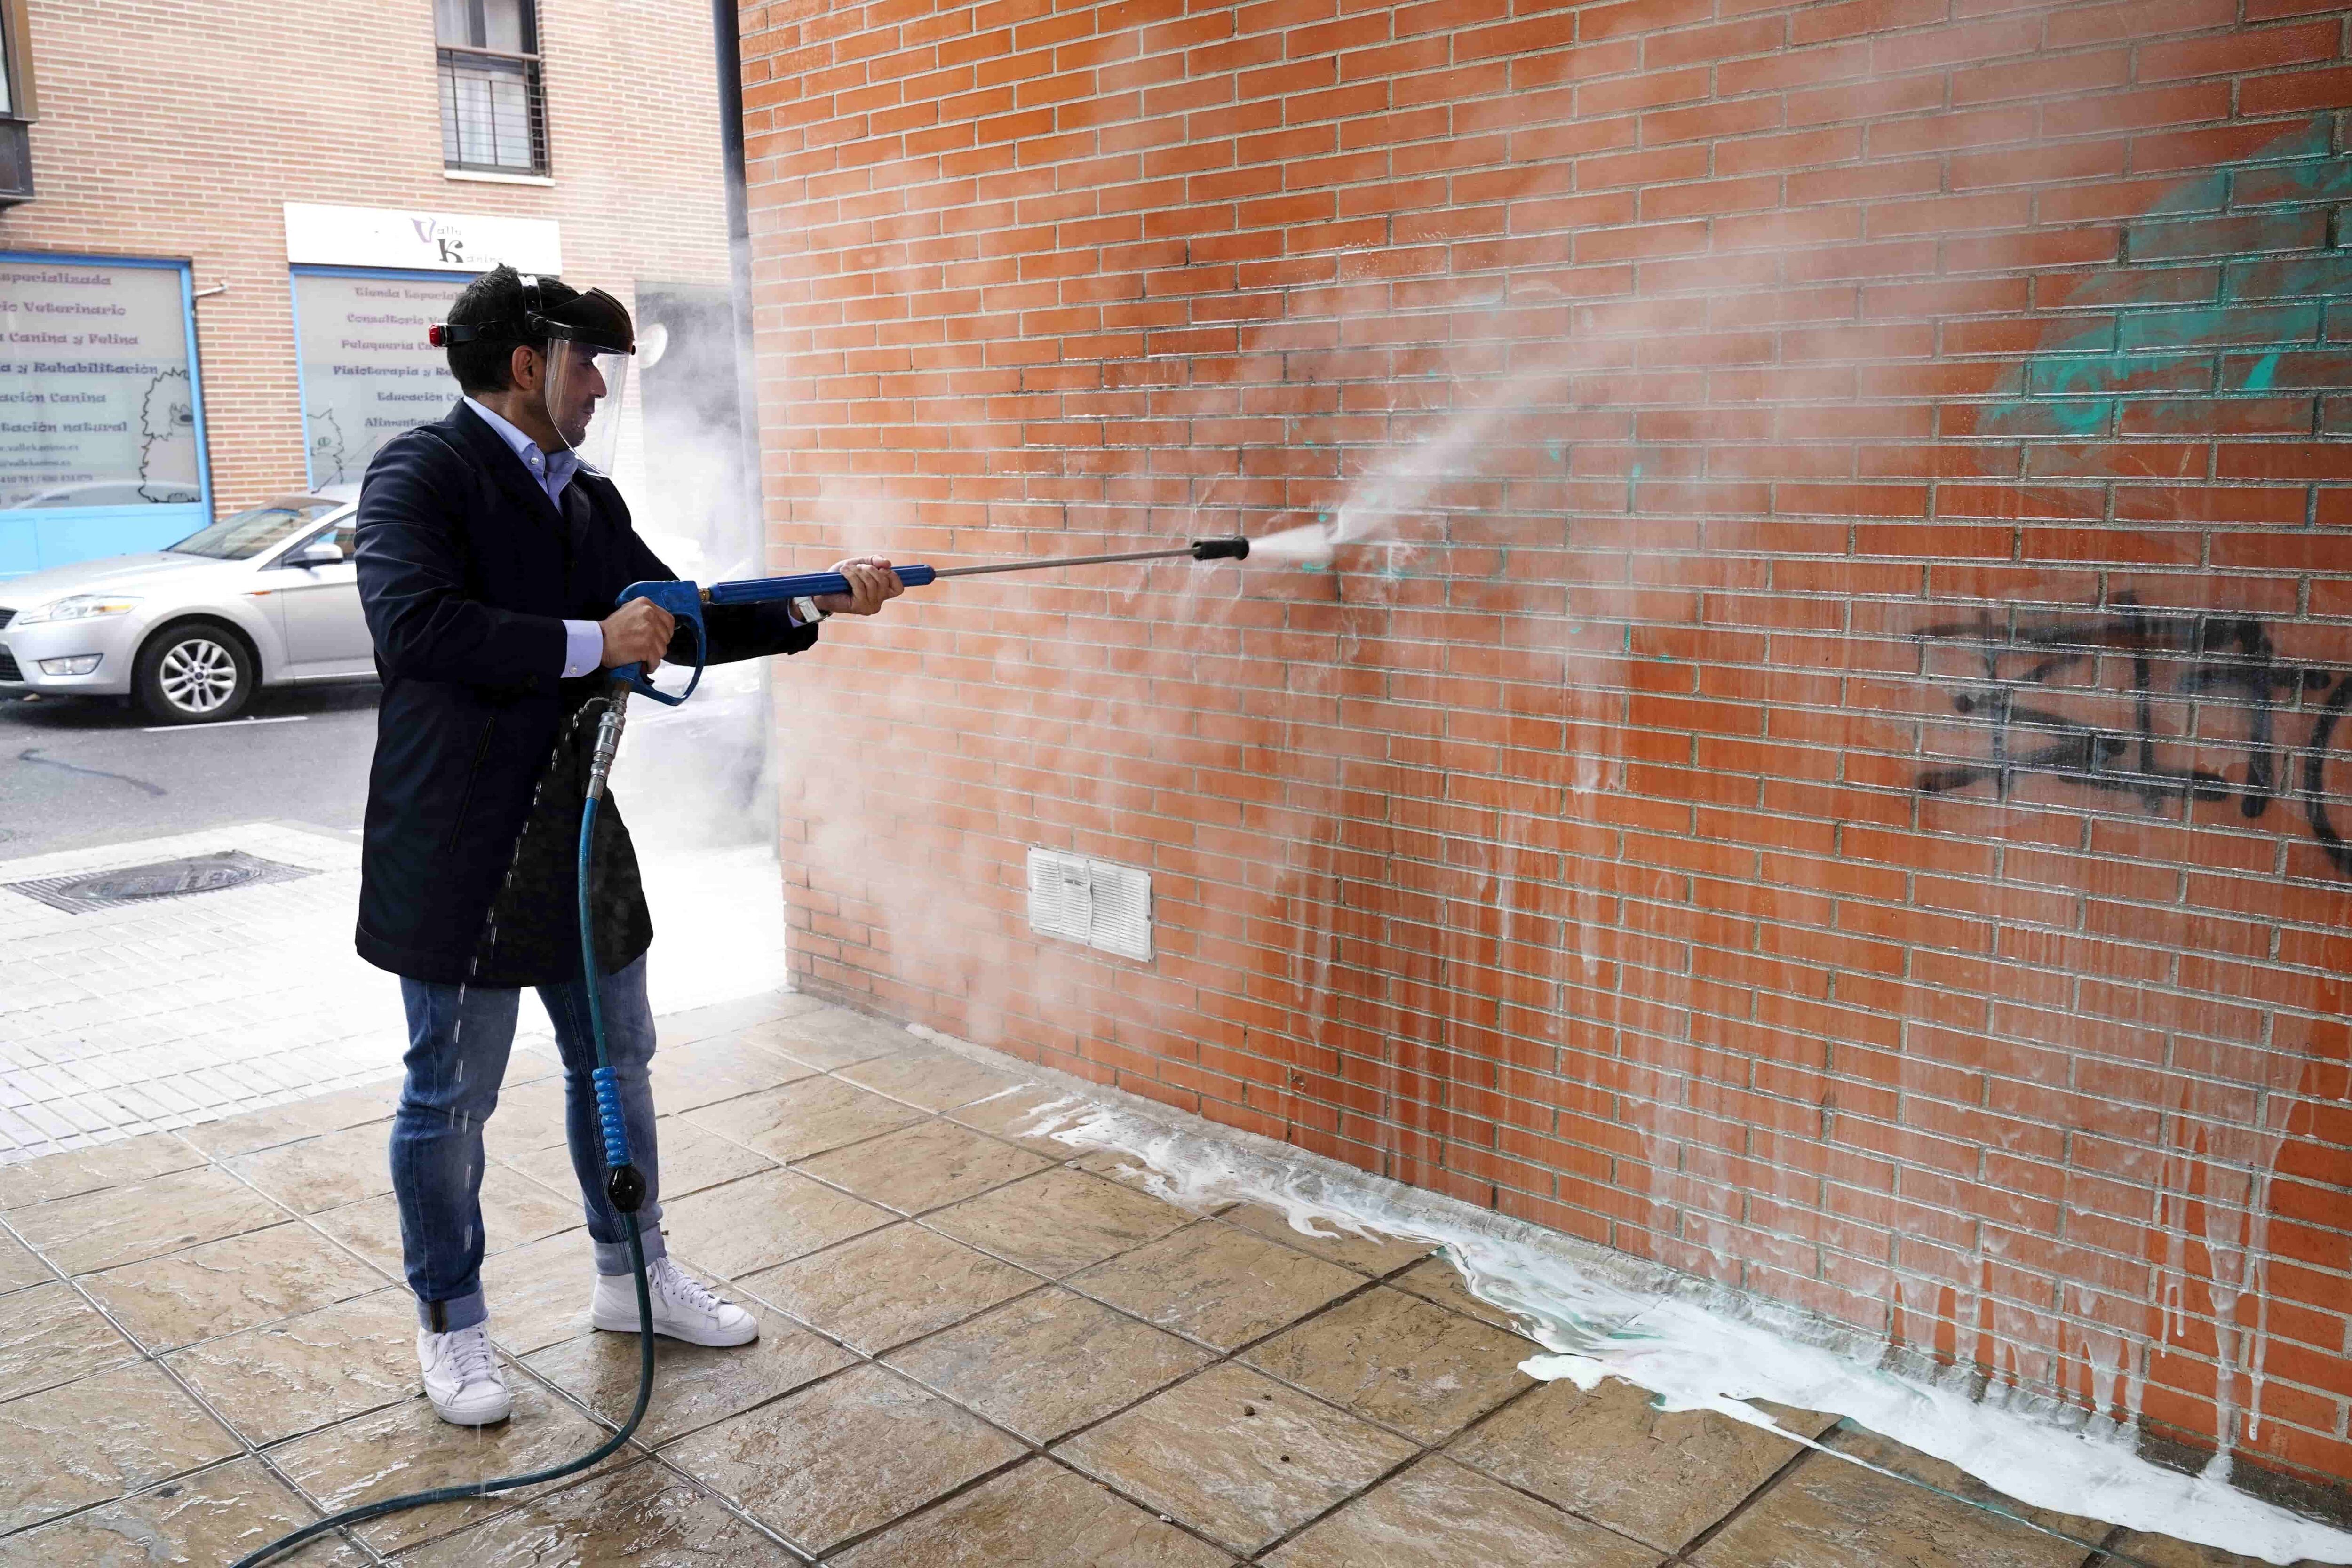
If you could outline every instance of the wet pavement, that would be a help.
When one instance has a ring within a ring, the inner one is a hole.
[[[655,1073],[672,1251],[761,1314],[761,1340],[737,1351],[662,1344],[651,1410],[631,1446],[592,1472],[552,1489],[379,1519],[289,1559],[309,1564],[826,1563],[849,1568],[1224,1568],[1239,1561],[1290,1568],[2095,1568],[2137,1560],[2169,1568],[2235,1568],[2251,1561],[2008,1503],[1937,1462],[1826,1415],[1779,1411],[1782,1423],[1914,1485],[1712,1413],[1663,1413],[1629,1384],[1535,1383],[1517,1364],[1536,1348],[1417,1245],[1297,1234],[1275,1213],[1245,1206],[1197,1215],[1143,1192],[1120,1160],[1024,1133],[1026,1114],[1058,1093],[861,1016],[782,993],[663,1018]],[[421,1396],[384,1153],[393,1081],[0,1166],[0,1565],[225,1563],[320,1512],[401,1491],[541,1467],[589,1448],[625,1417],[635,1394],[636,1341],[589,1329],[590,1255],[563,1144],[555,1061],[521,1041],[488,1142],[486,1289],[516,1396],[510,1421],[476,1432],[440,1424]]]

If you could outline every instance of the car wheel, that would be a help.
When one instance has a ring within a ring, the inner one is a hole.
[[[142,706],[157,721],[169,724],[215,722],[234,718],[247,707],[258,679],[256,660],[241,638],[218,625],[197,622],[175,626],[150,639],[140,654],[133,682]]]

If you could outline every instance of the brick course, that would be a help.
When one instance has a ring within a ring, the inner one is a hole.
[[[196,289],[227,289],[196,303],[198,350],[216,507],[227,511],[304,486],[306,476],[282,206],[288,201],[558,219],[567,272],[627,293],[637,279],[724,283],[728,268],[709,9],[687,0],[624,0],[593,5],[540,0],[553,185],[455,181],[444,175],[432,5],[184,5],[158,0],[32,0],[29,15],[41,116],[31,130],[37,199],[0,213],[0,248],[191,260]]]
[[[1771,1297],[2280,1468],[2352,1479],[2346,982],[2352,910],[2352,373],[2344,9],[2191,0],[2118,6],[1957,0],[1089,4],[884,0],[743,9],[771,543],[780,561],[871,547],[925,561],[1115,549],[1328,519],[1349,534],[1331,569],[1105,571],[924,589],[793,671],[781,721],[813,767],[785,786],[784,834],[801,984]],[[1038,844],[1150,868],[1159,956],[1139,966],[1028,933],[1022,856]]]

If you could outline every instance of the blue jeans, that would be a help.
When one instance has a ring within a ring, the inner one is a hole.
[[[496,1108],[518,1016],[520,991],[429,983],[401,979],[409,1032],[405,1080],[391,1138],[391,1170],[401,1221],[406,1278],[417,1298],[420,1323],[432,1331],[451,1331],[484,1321],[488,1313],[478,1274],[485,1241],[478,1195],[485,1163],[481,1128]],[[599,1274],[631,1273],[623,1222],[604,1197],[604,1165],[591,1076],[596,1065],[583,984],[575,983],[537,988],[555,1029],[564,1069],[568,1141]],[[647,1262],[662,1255],[655,1117],[647,1073],[656,1038],[643,959],[601,980],[600,995],[608,1058],[618,1079],[632,1158],[646,1183],[646,1199],[637,1213]]]

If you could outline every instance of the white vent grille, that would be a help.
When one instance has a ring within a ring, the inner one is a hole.
[[[1144,962],[1152,958],[1150,877],[1147,871],[1084,857],[1034,847],[1027,854],[1030,925],[1038,933],[1083,943],[1097,950]]]

